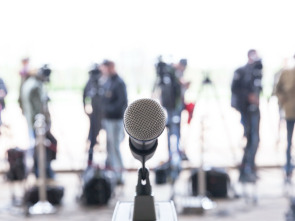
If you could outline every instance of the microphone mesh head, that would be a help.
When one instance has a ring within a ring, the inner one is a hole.
[[[163,109],[159,103],[152,99],[139,99],[130,104],[125,111],[124,116],[124,124],[126,132],[133,138],[140,141],[148,141],[153,140],[160,136],[165,128],[166,121],[166,117]]]

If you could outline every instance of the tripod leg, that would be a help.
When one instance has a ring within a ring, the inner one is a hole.
[[[225,131],[229,144],[232,154],[233,159],[235,163],[238,162],[238,161],[235,149],[232,143],[230,134],[228,126],[227,127],[225,116],[223,111],[222,108],[220,101],[218,97],[218,95],[215,85],[212,83],[211,83],[214,93],[215,98],[217,102],[219,110],[219,112],[223,122],[223,124]]]

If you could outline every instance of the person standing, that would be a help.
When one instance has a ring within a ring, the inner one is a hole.
[[[89,78],[83,92],[83,99],[84,109],[87,115],[89,116],[90,124],[88,139],[90,142],[88,157],[88,166],[92,166],[93,156],[93,149],[97,142],[97,137],[101,128],[102,110],[102,99],[103,91],[101,77],[101,72],[98,64],[94,64],[89,72]],[[87,109],[87,103],[91,103],[91,109],[89,112]]]
[[[3,80],[2,79],[1,77],[0,79],[0,125],[1,127],[2,123],[1,113],[5,107],[4,97],[5,98],[7,94],[7,88]]]
[[[287,128],[287,139],[286,164],[285,168],[286,182],[290,181],[292,173],[293,167],[291,161],[292,160],[291,151],[293,133],[295,121],[295,65],[293,68],[289,69],[284,69],[281,74],[276,87],[276,94],[278,98],[279,104],[283,109],[284,110]],[[295,60],[295,56],[294,54],[294,58]]]
[[[21,59],[22,66],[21,71],[20,69],[19,73],[21,80],[20,86],[19,97],[18,101],[21,108],[22,108],[21,97],[22,87],[25,81],[29,78],[31,74],[31,70],[29,69],[29,65],[30,59],[28,57]]]
[[[255,164],[255,158],[259,143],[260,138],[259,137],[260,112],[259,105],[259,97],[262,90],[262,68],[263,68],[261,60],[256,50],[252,49],[248,51],[248,60],[247,64],[239,68],[235,71],[231,87],[232,95],[232,106],[240,112],[241,116],[241,122],[243,126],[244,130],[244,134],[247,140],[246,146],[244,150],[244,154],[241,165],[240,170],[240,175],[239,180],[242,182],[255,182],[257,179]]]
[[[29,61],[31,60],[27,57],[25,58],[23,58],[21,62],[22,62],[22,68],[19,73],[19,74],[21,78],[21,86],[25,81],[26,80],[30,77]]]
[[[118,184],[124,184],[122,173],[124,168],[122,159],[120,151],[120,144],[124,138],[124,133],[123,118],[124,112],[127,107],[127,95],[126,86],[123,80],[117,73],[114,62],[109,60],[104,60],[101,66],[101,70],[103,75],[107,77],[107,81],[104,85],[104,90],[102,106],[103,116],[103,125],[107,135],[107,152],[106,167],[112,169],[116,174]]]
[[[176,136],[176,142],[175,146],[182,159],[186,159],[185,154],[180,151],[181,122],[181,114],[185,107],[184,100],[184,96],[185,92],[189,86],[189,82],[184,81],[183,76],[185,70],[187,66],[187,59],[182,59],[176,64],[172,65],[168,65],[163,62],[159,62],[157,66],[157,73],[160,78],[159,86],[161,90],[161,102],[162,106],[166,109],[167,113],[167,122],[168,142],[169,160],[172,156],[171,143],[171,138],[173,135]]]
[[[21,95],[21,99],[23,107],[23,112],[25,117],[27,121],[29,134],[31,143],[31,149],[35,147],[36,132],[34,126],[35,121],[35,117],[39,114],[43,114],[45,118],[46,128],[46,133],[50,133],[51,123],[51,119],[48,107],[49,98],[44,84],[48,83],[50,78],[51,70],[45,65],[39,69],[36,76],[32,76],[27,79],[24,83],[22,87]],[[47,177],[52,178],[55,176],[51,168],[50,161],[47,157],[46,164],[46,169]],[[34,149],[34,173],[38,178],[37,157],[36,149]]]

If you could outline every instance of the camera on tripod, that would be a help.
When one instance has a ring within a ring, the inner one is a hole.
[[[164,60],[162,56],[159,56],[158,61],[158,62],[156,65],[156,69],[157,77],[160,79],[159,84],[168,84],[169,82],[169,78],[174,77],[172,78],[179,77],[177,73],[179,70],[180,69],[181,71],[179,72],[183,72],[186,68],[187,64],[187,59],[184,58],[180,59],[178,63],[174,65],[173,63],[164,62],[163,60]],[[178,68],[178,71],[177,70]]]
[[[204,85],[208,84],[212,84],[213,83],[210,77],[210,72],[204,71],[203,73],[204,77],[202,83]]]
[[[93,64],[92,64],[88,73],[90,74],[88,75],[97,75],[101,74],[101,72],[99,68],[99,64],[95,63]]]

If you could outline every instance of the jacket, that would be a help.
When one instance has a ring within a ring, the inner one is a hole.
[[[127,106],[127,95],[126,86],[123,80],[116,74],[112,76],[106,81],[106,82],[104,86],[104,91],[102,109],[104,118],[109,119],[123,119],[124,112]]]
[[[283,70],[276,87],[276,94],[278,98],[279,104],[281,105],[285,112],[285,116],[287,120],[295,120],[295,68],[291,69],[289,69]]]
[[[160,84],[161,92],[161,102],[162,106],[168,110],[174,109],[178,110],[182,110],[184,106],[184,96],[182,96],[182,91],[181,84],[177,76],[176,75],[176,70],[171,66],[166,65],[165,71],[162,72]]]
[[[25,117],[26,117],[28,124],[29,129],[34,129],[35,116],[38,114],[43,114],[45,117],[45,119],[47,127],[50,127],[51,123],[50,116],[48,108],[48,101],[49,99],[46,91],[43,85],[43,82],[35,77],[29,77],[24,83],[21,90],[21,97],[23,112]]]
[[[231,102],[232,107],[233,107],[240,111],[247,111],[249,107],[251,104],[249,101],[249,95],[251,94],[255,94],[259,99],[259,95],[262,89],[261,81],[262,77],[262,63],[259,67],[254,63],[252,64],[247,64],[244,66],[237,69],[234,73],[234,75],[231,86],[232,95]]]

